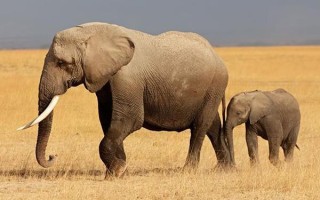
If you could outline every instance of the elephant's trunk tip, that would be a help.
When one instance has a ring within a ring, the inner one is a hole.
[[[39,164],[40,165],[45,168],[48,168],[54,165],[56,161],[57,157],[57,155],[49,155],[49,160],[42,159],[38,159],[37,157],[37,160]]]

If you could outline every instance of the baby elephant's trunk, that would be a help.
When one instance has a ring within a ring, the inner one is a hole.
[[[227,123],[225,129],[224,127],[225,132],[225,136],[227,139],[227,144],[229,149],[231,162],[232,165],[235,165],[234,152],[233,137],[233,129],[234,128],[230,127]]]

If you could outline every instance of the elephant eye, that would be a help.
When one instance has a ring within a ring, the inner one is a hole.
[[[242,113],[239,111],[237,111],[236,114],[239,115]]]
[[[58,60],[57,65],[60,67],[66,63],[62,60]]]

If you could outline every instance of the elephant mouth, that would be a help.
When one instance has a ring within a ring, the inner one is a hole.
[[[72,78],[70,81],[69,79],[66,83],[67,88],[68,88],[72,87],[73,83],[73,82]]]
[[[66,85],[67,89],[72,88],[70,87],[75,87],[83,83],[83,81],[77,81],[75,77],[72,78],[66,82]]]
[[[83,83],[85,88],[88,90],[89,90],[88,86],[86,81],[83,82],[85,83]]]

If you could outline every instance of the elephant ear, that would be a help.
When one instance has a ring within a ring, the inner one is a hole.
[[[83,61],[83,67],[85,78],[85,85],[88,90],[93,93],[99,90],[110,80],[111,76],[115,74],[123,66],[127,65],[131,60],[133,56],[134,52],[135,46],[131,39],[122,32],[115,27],[112,27],[105,30],[97,32],[91,36],[89,38],[85,43],[86,47],[85,53]]]
[[[271,113],[271,108],[272,108],[271,104],[272,104],[271,100],[264,94],[263,93],[259,93],[253,97],[250,107],[250,113],[249,118],[250,124],[254,124],[262,118],[266,116]]]

